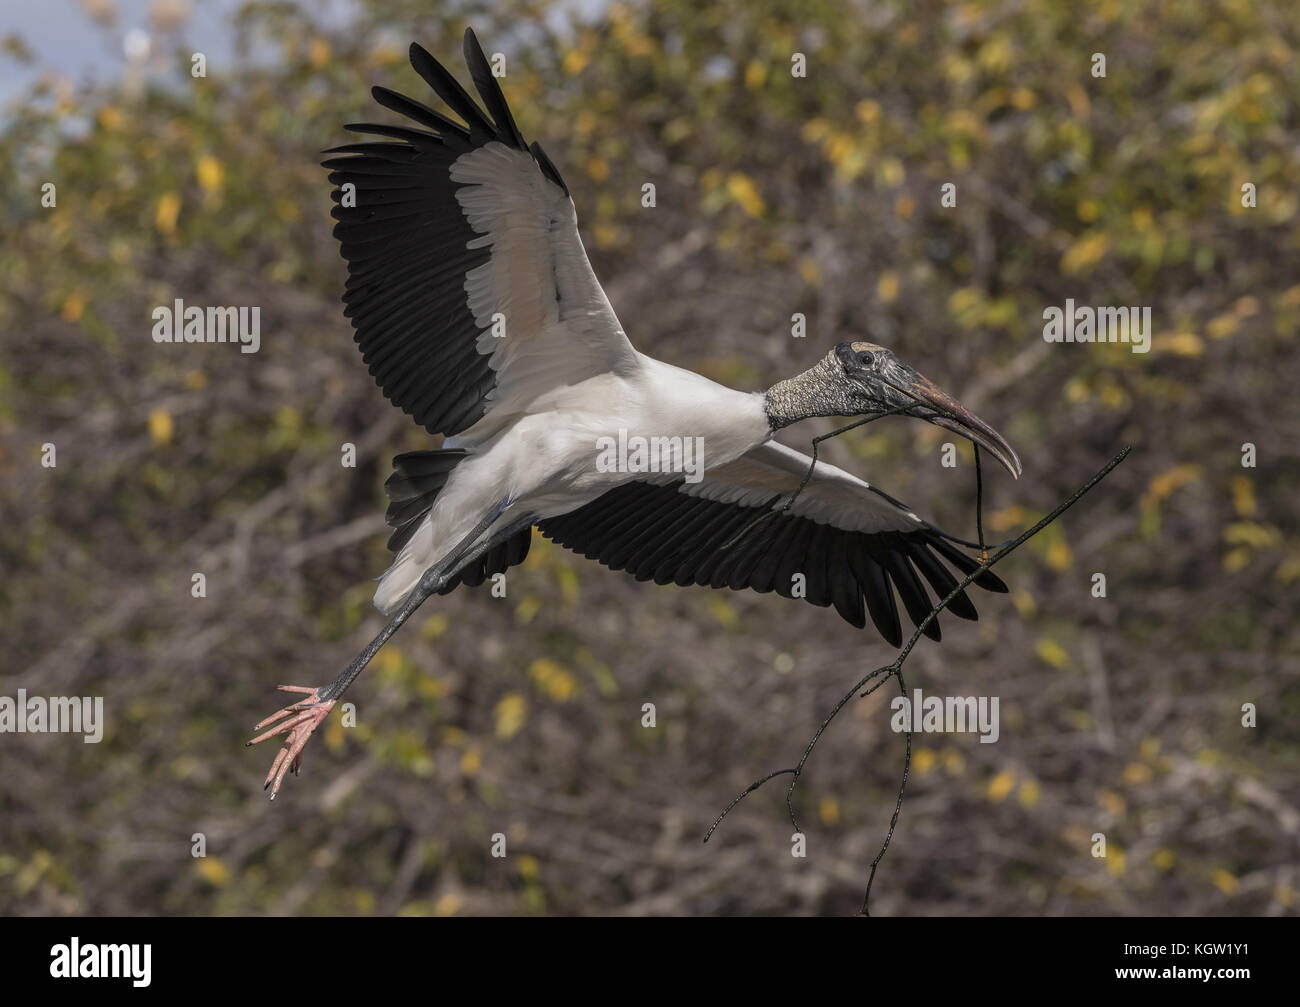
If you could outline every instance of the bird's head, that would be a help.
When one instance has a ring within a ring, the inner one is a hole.
[[[836,345],[826,358],[827,363],[842,370],[852,408],[850,415],[863,415],[907,407],[900,414],[924,420],[959,434],[987,450],[1017,479],[1021,473],[1021,463],[1015,451],[998,432],[913,368],[899,360],[891,350],[866,341],[844,341]]]
[[[765,409],[773,430],[812,416],[862,416],[899,409],[901,414],[921,419],[960,434],[991,453],[1016,479],[1021,473],[1021,462],[1013,449],[999,433],[910,366],[899,360],[891,350],[866,341],[845,341],[836,345],[817,365],[802,374],[773,386],[765,395]]]

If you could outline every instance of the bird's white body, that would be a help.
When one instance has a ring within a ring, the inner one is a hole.
[[[634,366],[621,373],[603,372],[570,386],[548,390],[520,412],[502,416],[492,409],[477,425],[444,443],[444,447],[468,449],[469,455],[453,471],[426,518],[383,576],[375,597],[376,606],[387,613],[400,604],[426,571],[456,545],[500,499],[513,501],[499,522],[508,525],[512,515],[532,514],[541,519],[570,512],[599,497],[616,485],[645,475],[601,468],[597,463],[606,439],[675,437],[699,439],[704,471],[716,471],[772,437],[761,394],[738,391],[698,374],[637,353]]]

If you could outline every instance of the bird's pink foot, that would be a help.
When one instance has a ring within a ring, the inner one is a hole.
[[[319,688],[280,685],[278,689],[283,692],[304,694],[305,698],[260,721],[255,727],[255,731],[270,725],[276,725],[245,743],[251,745],[281,734],[287,735],[266,778],[264,789],[270,788],[270,798],[274,800],[287,772],[299,773],[301,768],[301,753],[315,730],[326,718],[336,704],[335,700],[321,701]]]

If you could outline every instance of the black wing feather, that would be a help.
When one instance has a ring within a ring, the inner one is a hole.
[[[631,481],[612,489],[582,508],[538,523],[538,529],[549,539],[613,569],[625,570],[641,580],[776,592],[793,598],[795,573],[805,574],[806,602],[833,607],[847,622],[862,629],[869,620],[892,646],[900,646],[902,635],[895,589],[913,623],[919,625],[930,613],[932,603],[917,569],[942,598],[958,583],[938,558],[942,556],[966,575],[979,565],[931,531],[867,533],[837,528],[789,513],[769,517],[727,548],[727,542],[778,498],[747,506],[721,502],[685,492],[685,483],[659,484]],[[978,618],[964,591],[950,606],[961,618]],[[975,582],[990,590],[1005,590],[1005,584],[985,570]],[[926,628],[926,636],[941,638],[937,618]]]
[[[350,273],[343,297],[364,361],[386,397],[432,434],[456,435],[476,423],[486,411],[486,398],[497,384],[489,354],[478,351],[480,328],[470,309],[465,291],[466,274],[490,261],[490,247],[468,247],[479,235],[471,227],[456,195],[461,186],[450,178],[453,164],[461,157],[493,141],[531,154],[540,173],[564,188],[554,167],[538,147],[530,150],[472,32],[465,33],[465,57],[486,113],[450,72],[417,43],[410,47],[410,64],[461,123],[419,101],[380,86],[371,89],[375,101],[420,126],[352,123],[346,129],[385,140],[344,144],[326,151],[336,236]]]

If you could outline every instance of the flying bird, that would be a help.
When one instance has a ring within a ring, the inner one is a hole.
[[[265,783],[273,799],[313,733],[376,652],[428,597],[482,581],[524,560],[534,529],[561,545],[644,581],[771,592],[835,610],[857,628],[870,622],[891,645],[902,643],[897,597],[914,626],[932,611],[926,585],[943,598],[978,562],[905,506],[848,472],[820,462],[800,492],[811,458],[772,439],[778,430],[812,417],[870,415],[895,410],[954,431],[990,452],[1015,478],[1021,462],[1002,436],[888,349],[865,341],[842,341],[807,370],[760,392],[740,391],[638,352],[630,343],[587,259],[569,189],[541,146],[525,142],[474,33],[466,31],[463,53],[481,105],[423,47],[411,45],[410,63],[455,118],[382,86],[371,89],[376,101],[415,125],[350,124],[349,131],[381,138],[327,149],[337,239],[349,271],[343,298],[364,362],[386,398],[442,442],[439,447],[397,455],[386,485],[393,562],[378,584],[374,603],[391,621],[327,687],[279,686],[303,698],[257,724],[254,742],[285,735]],[[605,447],[632,443],[664,445],[667,461],[684,462],[686,444],[698,445],[698,471],[639,471],[646,466],[597,464]],[[1008,590],[992,572],[982,569],[973,583],[989,591]],[[958,618],[978,618],[964,592],[948,606]],[[937,619],[925,631],[940,639]]]

